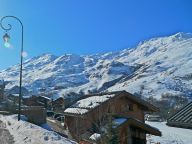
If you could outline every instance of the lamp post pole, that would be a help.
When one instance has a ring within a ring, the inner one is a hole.
[[[12,25],[11,24],[7,24],[6,26],[3,25],[3,21],[8,18],[11,18],[16,20],[20,23],[21,27],[21,43],[20,58],[20,72],[19,87],[19,100],[18,115],[18,122],[21,118],[21,107],[22,91],[22,77],[23,61],[23,25],[20,19],[14,16],[5,16],[1,18],[0,22],[1,28],[7,32],[11,30],[12,29]],[[8,37],[10,36],[6,33],[3,38],[4,38],[4,41],[7,42],[8,42],[10,37]]]

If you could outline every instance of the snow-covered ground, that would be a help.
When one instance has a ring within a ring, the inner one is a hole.
[[[15,144],[76,144],[76,142],[74,142],[68,139],[63,137],[52,131],[49,131],[31,123],[21,120],[22,121],[17,121],[17,117],[16,115],[6,116],[0,115],[0,121],[2,121],[5,125],[6,123],[6,129],[8,129],[10,133],[14,138]]]
[[[160,142],[160,144],[192,144],[192,130],[188,129],[187,129],[172,127],[167,126],[165,122],[147,122],[149,121],[145,122],[150,125],[159,129],[162,133],[162,137],[154,136],[149,135],[147,136],[148,144],[150,144],[150,142],[151,140],[151,144],[153,142]]]

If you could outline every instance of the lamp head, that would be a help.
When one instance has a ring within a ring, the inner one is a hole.
[[[3,39],[5,43],[9,42],[10,38],[10,37],[6,32],[5,35],[4,34]]]
[[[9,42],[10,41],[10,37],[6,32],[4,36],[3,35],[4,45],[5,47],[10,48],[10,46],[11,46]]]

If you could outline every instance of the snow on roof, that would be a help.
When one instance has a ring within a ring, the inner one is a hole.
[[[44,96],[39,96],[48,100],[51,100],[51,98]]]
[[[115,118],[113,121],[113,128],[115,128],[122,124],[128,120],[128,118]]]
[[[96,141],[101,138],[101,134],[95,133],[91,135],[89,139]]]
[[[145,117],[156,118],[161,118],[160,115],[148,115]]]
[[[11,94],[11,96],[18,97],[19,97],[19,94]]]
[[[23,99],[27,99],[33,96],[31,95],[26,95],[22,96]]]
[[[108,94],[110,95],[93,96],[87,97],[89,98],[82,99],[78,101],[69,108],[68,108],[63,112],[67,113],[76,114],[81,114],[81,115],[86,113],[90,110],[93,109],[98,106],[102,103],[106,101],[115,96],[115,94]]]
[[[30,95],[22,95],[22,97],[23,99],[33,97]],[[10,94],[9,96],[15,97],[19,97],[19,94]]]
[[[112,122],[112,128],[116,128],[120,126],[122,124],[128,121],[132,122],[131,123],[131,125],[135,126],[139,126],[143,127],[142,129],[146,131],[148,133],[150,133],[154,135],[161,136],[161,131],[160,133],[159,129],[156,128],[149,125],[148,125],[140,120],[137,119],[132,117],[121,117],[115,118],[115,116]]]
[[[87,109],[79,108],[68,108],[63,112],[69,113],[82,114],[87,113],[89,111]]]
[[[65,99],[61,96],[55,96],[55,95],[50,98],[54,101],[55,101],[59,99]]]

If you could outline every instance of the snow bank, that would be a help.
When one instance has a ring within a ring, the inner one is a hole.
[[[89,137],[91,138],[89,139],[96,141],[101,138],[101,134],[95,133]]]
[[[149,135],[147,135],[147,141],[148,143],[146,144],[150,144],[150,142],[160,142],[162,144],[191,144],[192,142],[192,130],[188,129],[178,128],[174,127],[170,127],[165,124],[165,122],[147,122],[149,121],[145,122],[150,125],[159,129],[162,133],[162,137],[155,136]]]
[[[17,117],[16,115],[6,116],[0,115],[0,120],[7,125],[6,126],[6,127],[9,131],[11,135],[13,135],[15,143],[16,144],[76,144],[76,142],[74,142],[68,139],[63,137],[52,131],[49,131],[38,126],[25,121],[17,121]]]

